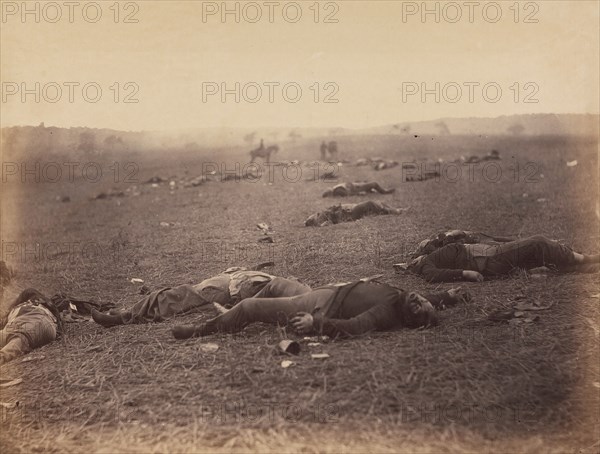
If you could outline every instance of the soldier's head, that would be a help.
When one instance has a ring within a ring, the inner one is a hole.
[[[438,323],[438,318],[434,308],[428,300],[419,294],[414,292],[409,292],[404,300],[400,302],[400,315],[405,326],[413,328],[436,326]]]
[[[425,256],[431,253],[440,248],[443,244],[443,240],[438,236],[437,238],[429,239],[421,241],[418,246],[416,250],[412,254],[412,258],[416,258],[420,256]]]
[[[333,214],[329,213],[329,214],[325,212],[319,212],[308,217],[305,221],[305,226],[318,226],[327,225],[328,221],[330,221],[330,216]]]
[[[445,245],[453,243],[461,243],[461,244],[465,242],[466,234],[466,232],[461,230],[453,230],[445,233],[444,236],[442,243]]]
[[[314,214],[310,216],[305,220],[305,226],[317,226],[317,214]]]

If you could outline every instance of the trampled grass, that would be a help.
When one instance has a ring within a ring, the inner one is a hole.
[[[552,276],[536,279],[523,274],[510,278],[462,285],[473,294],[473,302],[442,312],[440,326],[427,330],[401,330],[307,347],[296,357],[277,356],[272,347],[287,333],[272,326],[254,326],[235,336],[216,335],[203,340],[177,341],[169,334],[173,324],[193,322],[212,315],[210,310],[182,316],[167,323],[105,328],[90,322],[68,324],[65,338],[33,353],[46,358],[23,363],[18,360],[2,367],[2,378],[24,378],[22,385],[0,390],[0,402],[18,403],[18,408],[2,408],[2,452],[348,452],[599,452],[599,334],[598,274]],[[167,182],[157,187],[136,183],[141,194],[90,201],[93,196],[114,186],[125,191],[133,183],[112,183],[108,177],[96,184],[83,181],[39,184],[3,184],[3,241],[23,245],[14,256],[3,255],[19,272],[5,299],[28,286],[50,295],[57,292],[127,307],[141,297],[130,278],[142,278],[150,288],[197,282],[230,266],[252,266],[272,259],[274,274],[298,277],[313,286],[383,273],[382,281],[418,291],[453,286],[428,284],[416,276],[395,274],[391,264],[406,260],[415,243],[437,231],[458,228],[516,237],[543,234],[571,245],[576,250],[598,253],[599,221],[595,213],[598,196],[598,159],[595,138],[539,137],[373,137],[339,137],[341,158],[354,162],[358,157],[379,156],[403,162],[427,159],[431,169],[438,158],[444,159],[440,180],[405,183],[401,166],[378,172],[367,167],[341,166],[338,181],[374,180],[397,189],[394,194],[369,196],[409,211],[401,216],[380,216],[334,226],[310,229],[302,225],[307,216],[336,202],[320,195],[332,182],[306,181],[313,173],[307,166],[298,182],[285,181],[279,168],[272,168],[275,180],[208,182],[200,186],[170,190]],[[139,183],[155,175],[174,180],[201,175],[203,162],[227,163],[229,169],[248,160],[241,150],[218,153],[213,150],[201,155],[136,155]],[[535,323],[516,326],[489,322],[486,315],[520,300],[555,303]],[[500,174],[482,175],[483,164],[473,167],[473,178],[462,165],[459,179],[449,161],[464,155],[487,153],[491,148],[501,151]],[[318,140],[284,144],[277,160],[312,160],[318,156]],[[260,221],[272,225],[274,244],[258,244]],[[197,346],[206,340],[220,345],[216,353],[203,353]],[[328,352],[329,360],[311,360],[310,351]],[[73,252],[64,254],[51,244],[70,243]],[[282,359],[294,360],[294,366],[281,368]],[[64,195],[71,197],[67,204],[55,199]],[[357,202],[367,197],[352,197],[342,202]],[[567,168],[566,162],[576,159],[579,165]]]

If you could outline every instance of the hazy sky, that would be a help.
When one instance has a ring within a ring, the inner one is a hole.
[[[229,9],[239,8],[239,18],[208,13],[221,7],[221,2],[120,2],[116,19],[114,1],[98,2],[102,16],[94,23],[98,11],[91,2],[76,2],[70,23],[69,6],[59,3],[26,2],[32,11],[39,7],[39,24],[35,12],[22,17],[21,2],[3,2],[1,32],[2,126],[44,123],[48,125],[104,127],[128,130],[226,126],[329,126],[362,127],[443,117],[494,116],[522,113],[599,113],[599,1],[549,1],[527,2],[477,2],[472,8],[465,2],[427,2],[427,8],[439,11],[439,23],[433,13],[422,18],[421,2],[377,1],[306,2],[273,2],[272,24],[269,17],[269,2],[228,2]],[[235,82],[240,83],[240,103],[230,93],[223,104],[220,93],[208,95],[206,83],[220,91],[222,82],[235,92]],[[433,92],[421,100],[421,85],[435,92],[435,82],[440,82],[438,103]],[[22,103],[22,87],[32,91]],[[124,103],[127,94],[138,103]],[[327,15],[338,23],[323,23]],[[127,15],[138,23],[124,23]],[[273,102],[269,102],[269,85],[273,91]],[[324,103],[326,95],[338,103]],[[251,24],[260,9],[262,17]],[[69,82],[74,100],[69,102]],[[420,91],[408,96],[408,89]],[[303,15],[294,23],[298,11]],[[320,14],[315,24],[315,9]]]

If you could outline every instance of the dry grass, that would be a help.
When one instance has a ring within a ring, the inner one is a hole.
[[[204,312],[187,315],[163,324],[119,327],[107,330],[91,323],[69,324],[65,338],[40,350],[46,359],[3,366],[2,377],[24,377],[22,386],[0,390],[0,402],[19,402],[18,409],[3,409],[2,452],[82,452],[339,452],[598,452],[599,371],[598,328],[599,324],[598,275],[566,275],[537,280],[523,274],[513,278],[465,285],[475,297],[473,303],[445,311],[441,326],[425,331],[402,330],[304,348],[292,367],[284,370],[272,348],[285,333],[274,327],[254,326],[235,336],[210,336],[220,347],[216,353],[202,353],[198,341],[175,341],[170,334],[172,324],[199,320],[211,314]],[[467,137],[425,138],[358,138],[338,139],[349,160],[370,154],[405,162],[417,157],[450,158],[497,149],[503,154],[501,182],[476,181],[403,183],[401,167],[380,172],[364,168],[342,167],[342,180],[377,179],[382,185],[397,187],[395,195],[372,197],[411,210],[401,217],[383,216],[325,228],[304,228],[301,223],[309,214],[332,204],[319,196],[328,183],[309,182],[287,183],[276,175],[274,185],[244,182],[210,183],[169,193],[168,188],[143,186],[141,196],[89,202],[89,197],[112,186],[107,178],[103,184],[11,185],[3,213],[20,206],[24,221],[8,240],[27,242],[96,242],[103,252],[13,261],[20,274],[11,292],[30,285],[50,294],[60,291],[79,297],[130,305],[138,299],[137,288],[128,282],[131,277],[142,277],[150,287],[196,282],[227,267],[275,260],[275,274],[294,275],[313,285],[385,273],[384,281],[410,289],[435,289],[417,277],[394,274],[390,264],[405,260],[417,241],[441,229],[461,228],[522,237],[540,232],[573,245],[577,249],[598,252],[598,220],[594,217],[598,161],[594,141],[559,138],[517,139]],[[487,321],[487,315],[520,299],[555,303],[535,324],[516,327]],[[150,156],[139,162],[141,182],[152,175],[198,175],[204,158]],[[530,161],[545,175],[536,183],[514,180],[515,162],[523,168]],[[279,158],[302,158],[317,147],[317,141],[286,146]],[[267,222],[274,228],[274,245],[258,245],[257,222]],[[310,350],[329,352],[328,360],[311,360]],[[55,195],[70,195],[71,203],[55,202]],[[564,161],[578,159],[578,167],[567,168]],[[173,227],[159,227],[160,221],[175,222]]]

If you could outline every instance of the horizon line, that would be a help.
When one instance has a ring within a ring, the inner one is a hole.
[[[514,114],[505,114],[492,117],[465,116],[463,117],[438,117],[427,120],[412,120],[396,121],[387,123],[368,126],[353,127],[347,126],[291,126],[240,126],[236,125],[226,126],[184,127],[177,129],[141,129],[137,130],[127,129],[116,129],[112,127],[84,126],[80,125],[74,126],[61,126],[53,125],[47,126],[45,121],[38,124],[1,125],[0,129],[5,129],[19,127],[39,127],[42,123],[45,128],[74,129],[79,128],[112,130],[116,131],[134,133],[152,132],[156,133],[169,132],[177,132],[195,130],[234,130],[289,129],[314,129],[312,130],[323,129],[359,130],[380,128],[398,125],[408,125],[416,123],[425,123],[438,121],[475,119],[476,120],[493,120],[505,117],[559,116],[600,116],[600,112],[593,113],[589,112],[582,113],[576,112],[563,113],[543,112],[536,113]]]

